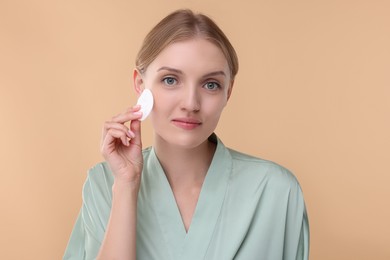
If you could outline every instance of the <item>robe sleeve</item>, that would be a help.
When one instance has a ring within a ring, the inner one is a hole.
[[[301,229],[300,234],[298,247],[296,260],[308,260],[309,258],[309,227],[307,215],[306,210],[304,212],[304,217],[303,217]]]
[[[283,260],[309,260],[309,236],[310,238],[308,218],[305,204],[302,191],[300,186],[297,181],[291,185],[287,210],[286,226],[285,235],[284,255]]]
[[[106,227],[109,218],[111,197],[110,187],[107,172],[103,164],[96,166],[90,170],[83,187],[83,203],[72,232],[63,257],[64,260],[84,260],[95,259],[98,253],[103,240]]]
[[[66,249],[63,258],[65,260],[85,259],[84,253],[85,243],[85,238],[84,225],[81,214],[81,210],[74,226]]]

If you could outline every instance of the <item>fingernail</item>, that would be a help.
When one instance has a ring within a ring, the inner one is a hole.
[[[131,138],[134,138],[135,136],[135,134],[131,131],[129,129],[128,134]]]
[[[137,111],[137,112],[132,113],[137,116],[142,116],[142,112],[141,111]]]

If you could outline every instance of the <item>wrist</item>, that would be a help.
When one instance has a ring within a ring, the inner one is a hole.
[[[113,199],[117,198],[137,198],[139,190],[140,185],[140,181],[125,182],[117,180],[115,180],[113,185],[112,188]]]

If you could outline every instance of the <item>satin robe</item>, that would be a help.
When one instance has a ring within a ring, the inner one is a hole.
[[[249,156],[225,147],[214,134],[209,140],[217,143],[217,148],[203,184],[189,230],[186,232],[172,191],[165,174],[152,147],[143,150],[144,166],[138,200],[137,223],[137,260],[199,260],[203,259],[218,260],[299,260],[308,259],[309,249],[309,228],[305,205],[301,189],[294,175],[282,166],[269,161]],[[113,176],[106,163],[100,163],[90,169],[83,190],[83,204],[70,238],[63,259],[95,259],[103,239],[111,208]]]

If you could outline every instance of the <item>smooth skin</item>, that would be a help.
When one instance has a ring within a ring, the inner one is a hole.
[[[140,183],[143,164],[141,134],[141,125],[139,120],[143,114],[139,110],[140,106],[135,106],[107,121],[104,125],[101,146],[101,152],[111,169],[114,175],[114,183],[112,188],[113,194],[111,212],[104,239],[99,253],[97,259],[136,259],[136,221],[137,199]],[[124,124],[130,121],[130,129]]]
[[[138,70],[134,70],[133,78],[135,91],[139,95],[145,87],[153,92],[155,102],[150,117],[154,130],[154,141],[153,146],[166,175],[171,187],[186,230],[190,229],[191,220],[195,210],[201,188],[215,151],[215,144],[208,142],[208,138],[214,131],[217,125],[221,114],[230,96],[233,84],[226,59],[220,49],[212,43],[202,38],[196,38],[174,43],[165,48],[149,66],[145,72],[141,74]],[[141,131],[139,106],[135,106],[114,117],[104,124],[101,151],[114,175],[113,196],[111,213],[104,240],[97,259],[136,259],[136,221],[137,199],[140,183],[143,163],[142,154]],[[130,127],[125,126],[129,121]]]

